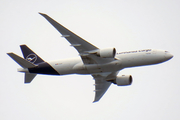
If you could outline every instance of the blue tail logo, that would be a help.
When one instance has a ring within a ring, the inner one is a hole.
[[[26,60],[32,63],[35,63],[37,59],[37,56],[34,54],[29,54],[26,58]]]
[[[37,65],[38,64],[43,63],[41,62],[46,62],[41,58],[33,51],[28,47],[25,45],[20,45],[22,53],[23,53],[24,59],[25,59],[30,62]]]

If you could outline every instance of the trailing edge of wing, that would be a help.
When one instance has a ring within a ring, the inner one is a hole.
[[[80,53],[82,53],[86,51],[89,51],[98,49],[97,47],[86,41],[80,37],[69,30],[57,22],[47,15],[42,13],[38,13],[40,14],[49,22],[62,34],[62,37],[66,38],[71,44],[72,46],[76,48],[76,50]]]

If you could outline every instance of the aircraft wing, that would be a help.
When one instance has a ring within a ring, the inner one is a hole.
[[[90,54],[92,53],[90,52],[94,53],[93,52],[98,50],[100,48],[98,48],[85,40],[69,30],[57,22],[47,15],[42,13],[38,13],[40,14],[56,28],[62,35],[62,37],[63,37],[68,40],[71,45],[72,46],[78,51],[85,65],[86,64],[101,63],[101,64],[104,63],[114,60],[115,59],[105,59],[101,58],[94,54]]]
[[[39,13],[50,22],[62,35],[62,37],[66,38],[71,44],[71,46],[75,47],[76,49],[79,53],[83,53],[85,51],[90,51],[98,49],[97,47],[91,44],[80,37],[63,26],[57,22],[47,15],[42,13]]]
[[[98,73],[100,74],[94,74],[92,75],[95,80],[95,97],[93,102],[96,102],[100,100],[110,86],[111,84],[110,80],[108,83],[108,80],[116,79],[116,74],[117,76],[118,72],[113,72],[108,74],[104,74]]]

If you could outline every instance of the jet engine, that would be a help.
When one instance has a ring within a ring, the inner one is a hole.
[[[116,49],[114,48],[106,48],[104,49],[100,49],[97,53],[97,55],[103,58],[114,58],[116,54]]]
[[[124,75],[120,76],[117,76],[116,80],[114,80],[114,83],[118,85],[116,86],[122,86],[131,85],[132,81],[132,76],[130,75]]]

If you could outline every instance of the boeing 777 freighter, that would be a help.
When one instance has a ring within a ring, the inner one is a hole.
[[[122,86],[131,85],[132,81],[132,75],[125,75],[117,76],[118,72],[124,68],[140,66],[156,64],[161,63],[170,59],[174,56],[167,51],[163,50],[149,49],[130,51],[123,52],[117,53],[115,48],[110,48],[100,49],[75,34],[54,20],[47,15],[42,13],[40,13],[43,17],[53,25],[62,35],[79,53],[80,57],[54,61],[48,62],[45,61],[29,48],[25,45],[20,45],[24,58],[21,57],[13,53],[6,53],[23,68],[18,69],[19,72],[25,72],[25,83],[30,83],[37,74],[56,75],[80,74],[88,74],[92,76],[95,80],[95,97],[94,102],[99,101],[104,94],[112,83],[116,84],[118,86]]]

